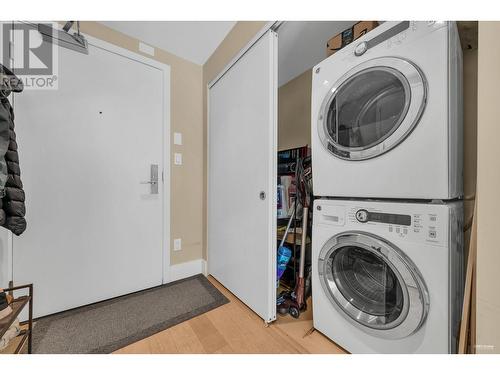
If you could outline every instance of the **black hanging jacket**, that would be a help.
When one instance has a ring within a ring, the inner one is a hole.
[[[16,141],[16,135],[14,129],[14,113],[9,101],[7,98],[11,90],[19,92],[23,89],[20,82],[16,88],[9,87],[10,90],[5,90],[6,85],[4,80],[0,94],[0,194],[1,198],[0,205],[0,225],[12,231],[14,234],[19,235],[26,229],[25,211],[25,195],[20,175],[18,148]],[[15,77],[10,71],[0,64],[0,73],[4,79],[6,76]]]

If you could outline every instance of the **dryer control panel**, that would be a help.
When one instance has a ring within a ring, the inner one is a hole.
[[[437,30],[448,27],[449,22],[443,21],[388,21],[381,24],[373,30],[362,36],[352,43],[328,58],[341,59],[348,61],[356,62],[361,56],[370,55],[376,50],[385,50],[385,53],[392,49],[407,45],[420,38],[424,37]],[[323,64],[322,62],[314,67],[314,71]],[[372,56],[368,58],[378,57],[378,52],[376,56]]]

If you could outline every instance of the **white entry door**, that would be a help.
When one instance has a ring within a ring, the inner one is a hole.
[[[164,215],[164,200],[169,200],[167,187],[162,182],[162,171],[169,166],[164,165],[164,144],[169,115],[163,105],[168,101],[169,70],[149,65],[106,43],[96,41],[91,43],[88,56],[57,46],[59,56],[58,89],[50,91],[27,90],[15,96],[16,127],[22,177],[26,194],[27,231],[13,240],[13,278],[15,284],[34,283],[34,316],[42,316],[159,285],[167,281],[163,271],[169,260],[168,242],[164,242],[163,233],[169,225],[168,216]],[[151,164],[158,167],[158,193],[152,193]]]
[[[209,89],[209,137],[208,238],[208,272],[266,321],[276,320],[276,235],[275,231],[276,205],[277,100],[277,35],[269,30]]]

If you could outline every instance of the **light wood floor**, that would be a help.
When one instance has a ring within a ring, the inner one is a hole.
[[[164,353],[183,354],[216,353],[263,353],[286,353],[290,354],[305,353],[324,353],[341,354],[346,352],[316,330],[307,335],[312,326],[312,317],[311,306],[297,321],[289,316],[281,317],[275,322],[266,327],[262,319],[258,316],[213,278],[209,276],[209,280],[231,301],[229,303],[142,340],[121,349],[114,353],[129,354]]]

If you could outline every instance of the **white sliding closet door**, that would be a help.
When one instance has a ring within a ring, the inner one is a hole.
[[[59,46],[59,89],[50,91],[27,90],[15,95],[16,129],[18,138],[21,173],[26,193],[26,207],[27,231],[13,240],[13,276],[15,284],[34,283],[34,316],[43,316],[159,285],[169,280],[164,271],[169,258],[168,242],[164,241],[164,231],[169,225],[168,216],[164,215],[164,202],[169,200],[168,187],[162,182],[162,171],[169,169],[164,162],[164,144],[168,123],[165,103],[169,102],[169,72],[91,42],[88,56]],[[146,182],[152,180],[151,165],[158,166],[158,194]]]
[[[269,30],[209,89],[209,123],[208,258],[209,273],[213,276],[266,321],[276,320],[276,235],[275,231],[276,205],[277,102],[277,35]]]

